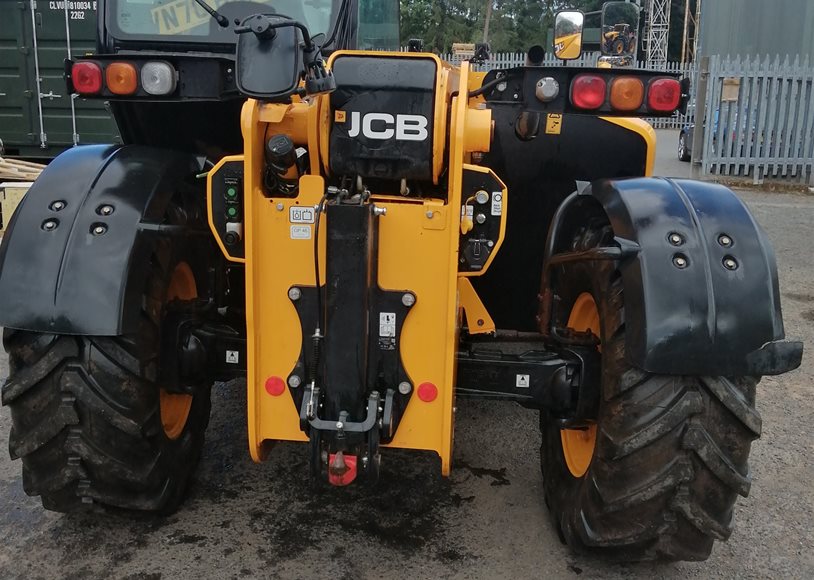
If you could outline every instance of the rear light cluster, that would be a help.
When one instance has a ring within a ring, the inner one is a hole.
[[[82,61],[74,63],[71,67],[71,79],[73,88],[77,94],[88,96],[101,94],[105,88],[112,95],[126,96],[136,94],[140,89],[145,93],[152,96],[163,96],[172,94],[176,90],[177,76],[175,68],[169,63],[161,61],[153,61],[138,65],[126,62],[101,63],[92,61]]]
[[[672,113],[680,107],[682,92],[680,81],[672,78],[656,78],[646,82],[637,76],[622,76],[610,78],[595,74],[580,74],[572,81],[570,98],[573,106],[586,111],[595,111],[609,108],[617,112],[638,112],[644,107],[651,113],[662,114]]]

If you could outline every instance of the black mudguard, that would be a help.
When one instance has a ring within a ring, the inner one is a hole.
[[[601,180],[567,199],[554,218],[546,256],[567,251],[577,227],[585,224],[588,217],[602,211],[610,221],[622,258],[619,263],[625,293],[626,355],[631,363],[647,371],[662,374],[723,375],[755,375],[778,374],[798,367],[802,358],[802,343],[785,341],[775,256],[767,237],[738,196],[724,186],[696,181],[655,178],[638,178],[623,180]],[[678,234],[682,241],[671,240],[672,234]],[[728,248],[725,243],[724,235],[733,242]]]
[[[201,169],[193,155],[139,146],[100,146],[75,147],[54,159],[32,186],[14,215],[0,248],[0,326],[32,331],[66,334],[113,336],[136,331],[151,252],[158,237],[168,204],[179,183]],[[113,214],[103,215],[102,206],[112,206]],[[62,202],[66,207],[56,212],[54,202]],[[98,225],[105,230],[101,235],[93,234]],[[56,222],[56,227],[45,228],[48,221]]]

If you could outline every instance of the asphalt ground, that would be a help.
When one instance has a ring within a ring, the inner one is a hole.
[[[237,382],[215,386],[212,417],[201,464],[188,500],[174,516],[162,518],[122,513],[63,515],[43,510],[38,499],[24,495],[19,464],[0,451],[0,579],[106,578],[125,579],[280,578],[284,579],[479,578],[814,578],[814,443],[814,364],[808,355],[801,369],[784,376],[764,379],[758,390],[758,409],[763,417],[763,437],[752,445],[751,466],[754,480],[750,496],[737,502],[735,531],[728,542],[717,544],[710,559],[702,563],[621,565],[575,556],[558,540],[542,501],[537,414],[508,403],[459,401],[456,427],[455,468],[449,480],[439,477],[439,462],[431,454],[385,450],[381,483],[373,492],[362,488],[339,489],[317,496],[308,489],[305,446],[294,444],[278,444],[265,464],[252,464],[246,446],[245,384]],[[771,237],[778,259],[787,335],[814,344],[814,280],[810,247],[814,232],[814,197],[744,191],[740,194]],[[687,177],[690,167],[675,160],[676,132],[660,132],[657,174]],[[7,449],[9,422],[8,408],[0,408],[0,448]],[[6,359],[0,356],[0,378],[7,374]]]

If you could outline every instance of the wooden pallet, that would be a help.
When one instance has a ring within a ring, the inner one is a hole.
[[[0,182],[5,181],[34,181],[40,174],[46,165],[19,160],[0,157]]]

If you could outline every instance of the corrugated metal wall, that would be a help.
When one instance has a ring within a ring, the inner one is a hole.
[[[706,0],[702,3],[701,32],[699,54],[703,56],[720,55],[797,55],[814,57],[814,0]]]

